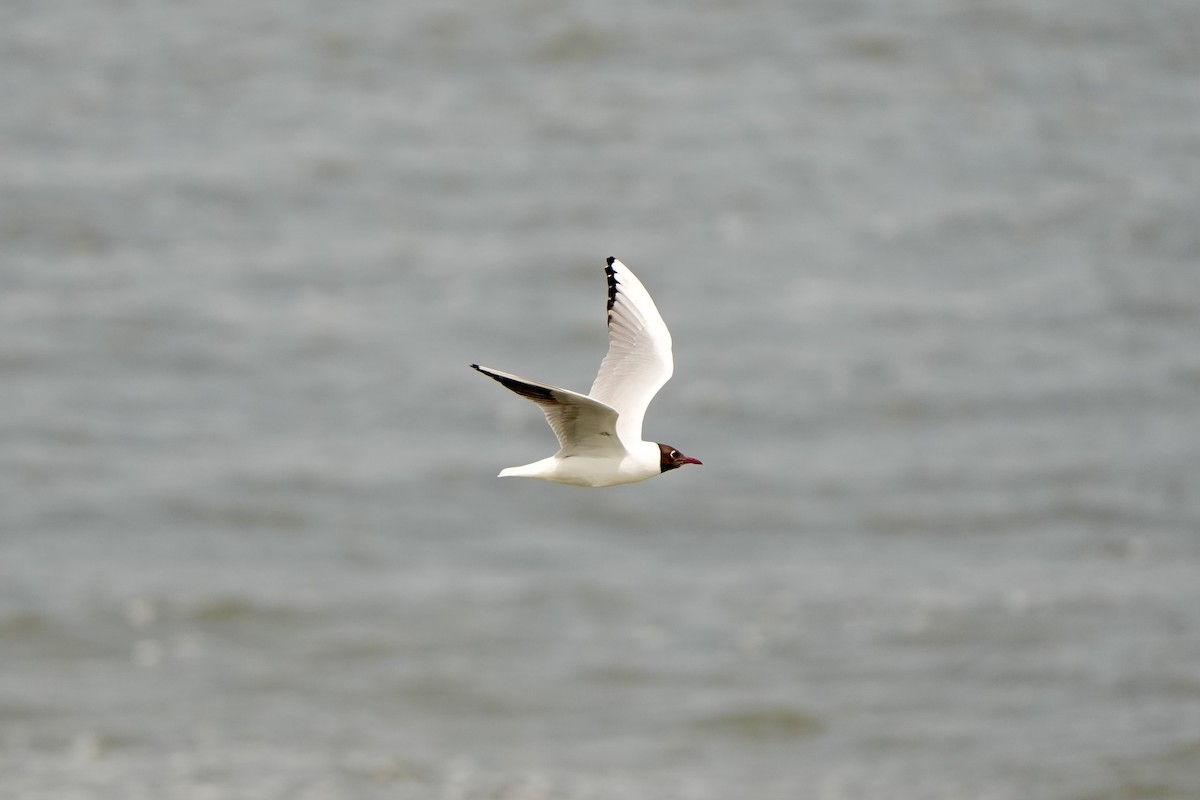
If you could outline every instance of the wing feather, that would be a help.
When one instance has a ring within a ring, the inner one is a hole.
[[[590,398],[613,408],[619,415],[616,422],[616,431],[627,448],[641,441],[644,416],[650,402],[673,373],[672,341],[669,331],[649,294],[635,275],[619,260],[611,257],[607,260],[609,348],[589,393]]]
[[[521,396],[540,406],[560,443],[559,456],[590,454],[620,450],[622,446],[617,434],[618,412],[604,403],[572,391],[529,380],[507,373],[472,363],[473,368]]]

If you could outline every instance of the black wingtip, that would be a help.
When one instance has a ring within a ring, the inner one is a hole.
[[[481,371],[481,367],[477,364],[472,362],[469,366],[474,369],[478,371]]]
[[[614,256],[607,259],[607,265],[605,271],[608,283],[608,295],[607,308],[610,313],[608,321],[611,323],[611,312],[613,308],[618,290],[618,282],[616,276],[616,272],[612,265],[616,260]]]

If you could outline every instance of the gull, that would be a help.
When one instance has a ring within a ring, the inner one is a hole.
[[[527,477],[583,487],[603,487],[639,482],[687,464],[702,464],[698,459],[686,456],[671,445],[642,441],[642,421],[650,401],[673,374],[672,338],[649,294],[631,270],[614,257],[607,258],[609,348],[589,393],[585,395],[475,364],[469,366],[540,406],[561,447],[554,455],[529,464],[503,469],[497,477]]]

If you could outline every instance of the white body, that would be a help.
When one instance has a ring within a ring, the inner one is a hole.
[[[651,297],[633,273],[614,257],[607,260],[609,348],[588,396],[473,364],[474,368],[540,406],[559,441],[560,450],[552,456],[526,465],[505,468],[498,477],[528,477],[577,486],[600,487],[643,481],[679,464],[663,467],[664,451],[678,456],[687,463],[698,463],[658,444],[642,440],[642,423],[648,404],[673,373],[672,338]]]
[[[587,487],[602,487],[639,482],[661,474],[660,451],[658,445],[652,442],[638,442],[631,452],[626,452],[619,460],[607,455],[601,456],[576,455],[570,456],[555,455],[526,465],[506,468],[499,473],[498,477],[531,477],[558,483]]]

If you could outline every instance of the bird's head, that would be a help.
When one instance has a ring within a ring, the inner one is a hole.
[[[700,465],[703,463],[698,459],[686,456],[670,445],[659,443],[658,446],[660,450],[660,471],[663,472],[678,468],[686,464],[691,464]]]

